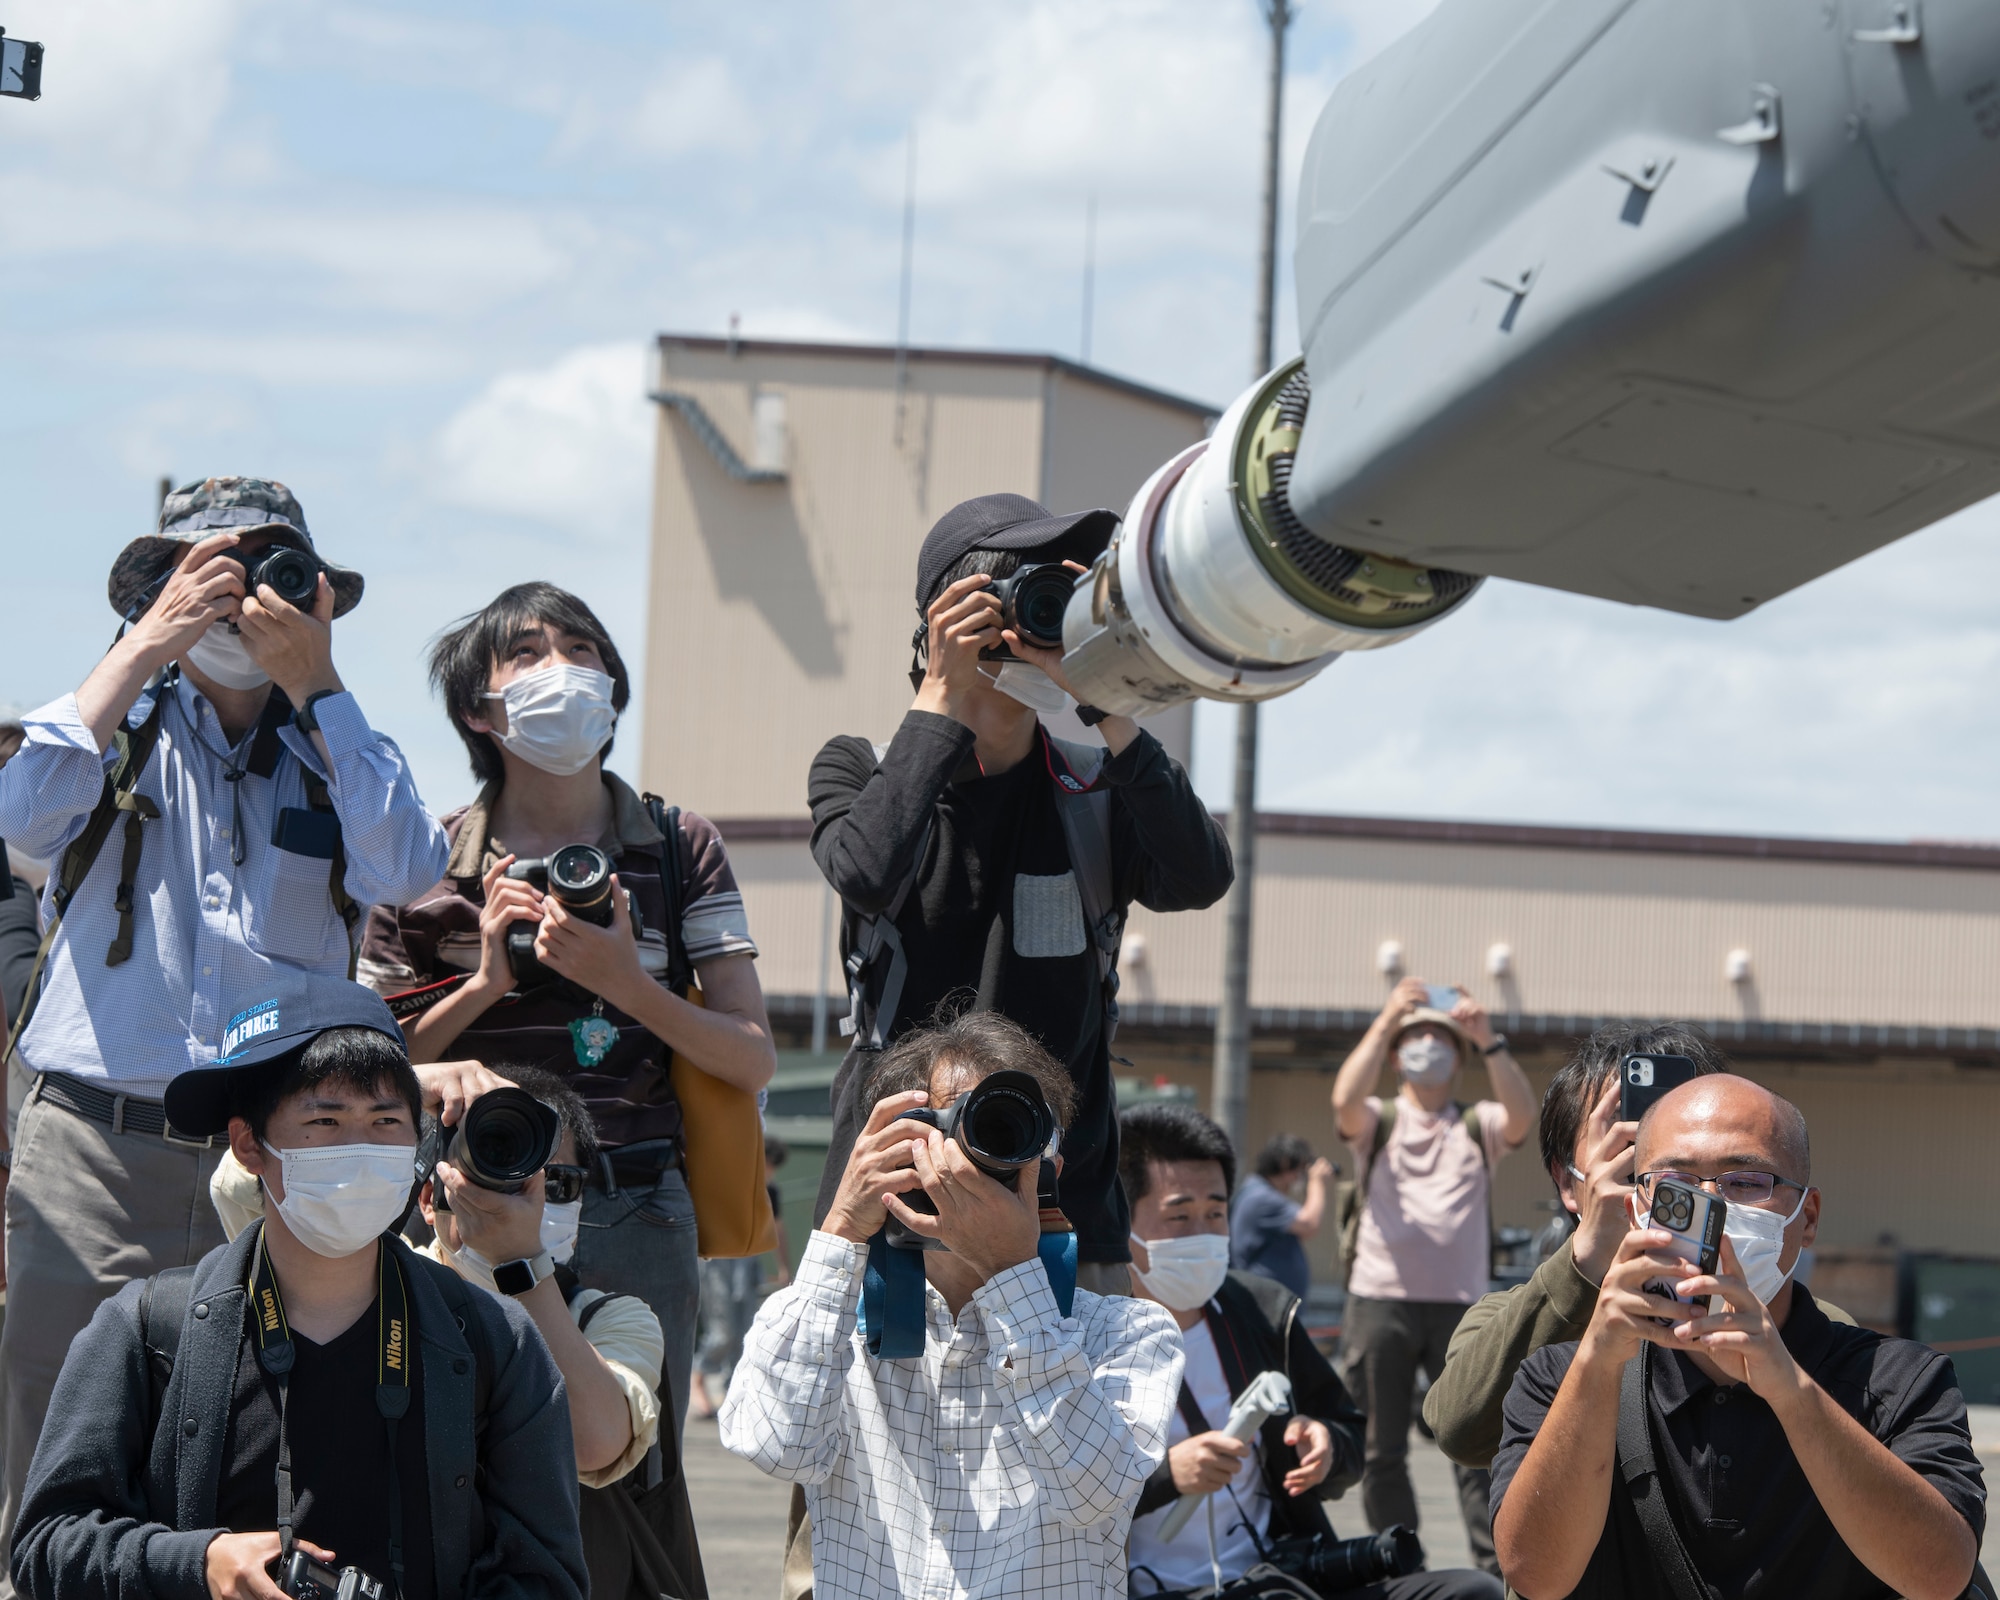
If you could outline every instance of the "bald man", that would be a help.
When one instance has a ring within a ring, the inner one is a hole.
[[[1508,1395],[1492,1479],[1495,1542],[1510,1585],[1526,1600],[1771,1595],[1843,1600],[1900,1595],[1916,1600],[1958,1600],[1974,1577],[1985,1493],[1952,1363],[1927,1346],[1832,1322],[1790,1274],[1817,1231],[1822,1197],[1811,1185],[1806,1121],[1790,1102],[1739,1076],[1702,1077],[1663,1098],[1638,1126],[1633,1226],[1616,1252],[1581,1340],[1544,1347],[1524,1361]],[[1718,1271],[1703,1275],[1678,1255],[1671,1235],[1643,1225],[1663,1176],[1723,1197],[1728,1211]],[[1689,1305],[1661,1298],[1646,1285],[1664,1278]]]

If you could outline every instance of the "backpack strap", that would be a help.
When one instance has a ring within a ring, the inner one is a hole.
[[[622,1292],[607,1292],[587,1305],[575,1317],[576,1325],[580,1333],[586,1333],[590,1324],[599,1312],[612,1303],[621,1300],[635,1299],[638,1297]]]
[[[56,871],[49,920],[39,946],[20,1015],[7,1038],[4,1059],[12,1056],[39,1003],[42,973],[68,907],[89,874],[119,813],[127,816],[118,896],[119,926],[107,955],[107,965],[116,966],[130,956],[134,930],[134,884],[141,855],[143,822],[158,816],[157,806],[135,790],[158,741],[168,683],[165,678],[153,686],[154,704],[137,729],[120,722],[112,737],[117,754],[96,805],[79,834],[66,849]]]
[[[1627,1362],[1621,1378],[1616,1453],[1621,1477],[1644,1534],[1655,1568],[1673,1600],[1712,1600],[1712,1593],[1690,1558],[1674,1519],[1665,1476],[1659,1471],[1654,1452],[1648,1402],[1651,1344],[1642,1344],[1636,1357]]]
[[[347,931],[349,950],[348,979],[354,981],[357,969],[359,945],[356,934],[363,910],[346,889],[345,879],[347,866],[343,836],[327,785],[309,768],[302,766],[309,809],[334,817],[334,841],[328,883],[330,898]]]
[[[140,1340],[147,1360],[148,1439],[149,1447],[163,1409],[165,1391],[172,1376],[197,1268],[191,1265],[165,1269],[149,1278],[142,1289],[139,1305]]]
[[[1095,954],[1102,993],[1107,1045],[1115,1034],[1118,1020],[1118,962],[1127,912],[1116,902],[1113,882],[1109,792],[1097,782],[1109,753],[1103,746],[1072,744],[1049,737],[1048,742],[1062,762],[1050,761],[1058,809],[1083,910],[1088,938]]]
[[[662,836],[660,848],[662,889],[666,907],[666,926],[662,931],[668,948],[667,986],[677,995],[685,996],[693,983],[694,975],[684,942],[684,871],[679,806],[667,807],[660,797],[649,793],[641,797],[652,822]]]

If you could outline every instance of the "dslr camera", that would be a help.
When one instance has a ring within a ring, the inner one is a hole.
[[[294,1600],[384,1600],[384,1584],[352,1565],[335,1570],[318,1563],[302,1550],[295,1550],[286,1563],[278,1580],[279,1589]]]
[[[614,868],[606,853],[594,845],[579,843],[566,846],[546,858],[514,861],[505,872],[508,879],[525,882],[561,903],[571,914],[600,927],[610,927],[614,913],[611,880]],[[534,947],[538,924],[524,919],[510,928],[506,941],[511,972],[518,987],[525,988],[561,980],[536,957]],[[641,931],[636,906],[632,910],[635,934]]]
[[[465,1178],[483,1188],[500,1193],[518,1193],[534,1175],[550,1164],[561,1132],[558,1112],[516,1085],[505,1085],[485,1092],[470,1103],[456,1128],[448,1130],[432,1121],[424,1137],[416,1162],[420,1180],[432,1173],[439,1158],[449,1161]],[[440,1209],[450,1209],[441,1184],[433,1190],[433,1203]]]
[[[1063,645],[1063,619],[1079,575],[1058,562],[1024,565],[1008,576],[991,582],[988,590],[1000,600],[1002,627],[1014,630],[1024,642],[1038,647],[1060,649]],[[988,659],[1013,659],[1011,651],[1004,645],[981,653]]]
[[[1322,1595],[1334,1595],[1421,1570],[1425,1554],[1416,1532],[1399,1523],[1378,1533],[1343,1539],[1326,1533],[1275,1539],[1267,1552],[1269,1564]]]
[[[312,552],[285,543],[274,543],[256,554],[243,558],[245,593],[253,596],[262,585],[268,584],[286,602],[301,609],[310,609],[316,596],[320,574],[326,570],[325,564]]]
[[[1021,1071],[1004,1070],[990,1074],[942,1111],[923,1106],[904,1113],[896,1120],[915,1120],[929,1125],[955,1141],[976,1166],[1008,1188],[1018,1190],[1021,1172],[1053,1155],[1057,1132],[1055,1117],[1034,1077]],[[943,1249],[943,1244],[910,1231],[891,1215],[885,1227],[886,1242],[904,1249]],[[935,1204],[920,1188],[900,1196],[910,1210],[935,1216]]]

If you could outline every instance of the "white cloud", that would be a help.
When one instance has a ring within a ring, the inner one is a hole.
[[[640,151],[658,158],[675,158],[699,151],[724,151],[741,154],[753,149],[757,141],[753,114],[725,60],[712,56],[689,62],[670,62],[646,92],[625,131]]]
[[[447,503],[482,511],[540,520],[581,538],[629,540],[646,527],[651,436],[645,352],[634,344],[604,344],[576,349],[544,367],[501,373],[444,425],[436,440],[434,494]]]

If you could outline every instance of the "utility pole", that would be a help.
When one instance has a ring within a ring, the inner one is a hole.
[[[1243,1157],[1245,1144],[1250,1064],[1250,1015],[1249,998],[1256,841],[1255,806],[1259,708],[1255,701],[1238,705],[1233,793],[1227,830],[1236,874],[1227,902],[1222,992],[1215,1033],[1211,1114]],[[1285,35],[1294,15],[1289,0],[1261,0],[1270,35],[1270,58],[1253,379],[1263,376],[1274,364],[1274,333]]]

